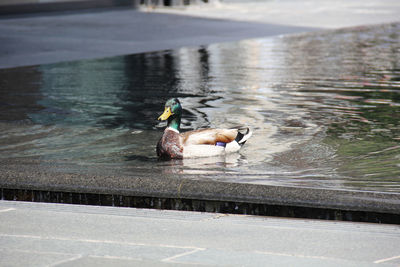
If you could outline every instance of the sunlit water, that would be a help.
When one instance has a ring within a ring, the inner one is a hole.
[[[212,179],[250,183],[388,191],[400,191],[400,24],[249,40],[239,42],[97,60],[74,62],[4,70],[0,70],[0,159],[20,161],[33,160],[45,168],[54,168],[61,172],[99,172],[129,176],[151,175],[160,180],[165,176],[183,176],[195,179]],[[179,97],[184,109],[182,130],[189,130],[204,127],[229,127],[245,124],[253,128],[254,134],[239,153],[225,157],[165,162],[156,160],[155,145],[166,125],[156,120],[163,110],[164,101],[171,97]]]

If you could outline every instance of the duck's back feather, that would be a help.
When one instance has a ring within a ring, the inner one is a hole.
[[[199,130],[191,131],[180,134],[183,138],[183,145],[202,145],[206,144],[210,145],[214,145],[218,142],[227,143],[234,141],[238,133],[238,129],[201,129]]]

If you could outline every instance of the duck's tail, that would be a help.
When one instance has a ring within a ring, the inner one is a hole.
[[[246,142],[252,135],[252,132],[250,128],[246,126],[247,127],[240,126],[242,127],[236,127],[237,130],[238,128],[238,133],[235,139],[236,142],[241,146],[243,146]]]

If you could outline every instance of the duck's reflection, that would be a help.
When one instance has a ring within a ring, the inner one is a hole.
[[[224,173],[235,172],[233,168],[238,166],[240,162],[245,161],[245,157],[238,153],[229,153],[229,154],[212,157],[196,158],[187,158],[182,160],[178,160],[160,161],[159,164],[164,174],[204,174],[219,174]]]

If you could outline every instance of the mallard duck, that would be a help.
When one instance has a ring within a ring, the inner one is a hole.
[[[167,126],[162,136],[157,145],[157,153],[158,157],[166,159],[179,159],[201,157],[207,157],[223,155],[227,153],[236,152],[241,148],[250,137],[252,133],[249,127],[239,127],[227,129],[202,129],[180,133],[180,127],[182,112],[182,106],[177,98],[172,98],[166,102],[163,114],[157,120],[167,120]]]

